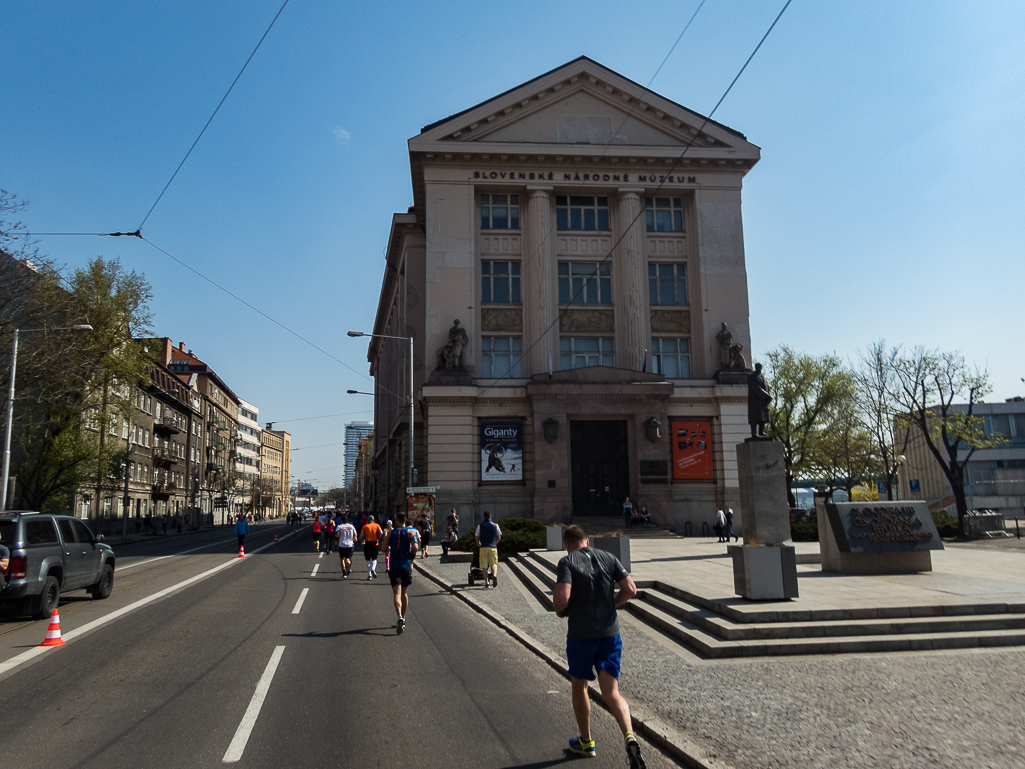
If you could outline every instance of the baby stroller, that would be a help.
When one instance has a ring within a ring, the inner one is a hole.
[[[474,544],[471,566],[468,575],[468,582],[469,586],[473,586],[476,581],[488,581],[488,576],[480,566],[480,548]],[[492,586],[497,586],[497,577],[491,574],[490,579]]]

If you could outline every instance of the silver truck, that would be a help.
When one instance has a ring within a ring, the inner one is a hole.
[[[97,599],[106,599],[112,593],[115,563],[115,555],[112,548],[102,542],[102,536],[94,535],[84,522],[70,516],[47,514],[29,511],[8,511],[0,515],[0,543],[10,550],[10,561],[5,575],[6,583],[0,591],[0,611],[21,614],[29,613],[40,619],[49,617],[58,604],[60,594],[79,589],[86,589]]]

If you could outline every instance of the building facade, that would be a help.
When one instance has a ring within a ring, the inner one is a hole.
[[[1020,517],[1025,506],[1025,399],[1017,397],[1001,403],[978,403],[973,406],[973,414],[980,417],[987,437],[1001,439],[1001,444],[993,448],[979,449],[972,454],[967,467],[965,491],[968,510],[991,510],[1007,517]],[[905,455],[906,459],[899,471],[900,498],[926,501],[933,510],[946,510],[956,515],[956,507],[950,484],[930,450],[920,430],[912,428]],[[964,412],[968,406],[955,404],[952,409]]]
[[[761,155],[741,134],[666,99],[583,57],[423,130],[409,141],[414,206],[393,216],[374,334],[414,338],[414,458],[418,485],[434,485],[438,508],[456,507],[468,522],[489,508],[498,516],[527,516],[554,523],[595,516],[620,516],[625,496],[644,506],[666,527],[708,521],[718,503],[740,508],[735,445],[748,434],[744,364],[750,341],[741,205],[742,180]],[[390,512],[404,507],[409,464],[408,345],[400,340],[372,338],[368,355],[375,380],[375,506]]]
[[[289,501],[290,433],[266,429],[261,432],[262,481],[261,486],[263,496],[262,507],[264,515],[268,517],[278,517],[288,513]]]
[[[236,485],[235,512],[256,514],[260,495],[259,488],[261,484],[261,441],[262,431],[259,420],[259,409],[254,405],[240,398],[236,450],[234,468],[236,475]]]
[[[347,487],[351,486],[355,475],[357,459],[360,451],[361,441],[373,432],[373,422],[353,422],[345,426],[345,436],[344,443],[345,451],[344,480],[343,485]]]

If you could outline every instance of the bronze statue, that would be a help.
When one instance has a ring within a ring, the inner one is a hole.
[[[754,370],[748,377],[748,419],[751,426],[752,438],[766,438],[765,431],[765,425],[769,420],[769,405],[772,399],[762,372],[762,367],[761,363],[756,363]]]
[[[469,342],[468,336],[465,329],[461,328],[459,319],[455,319],[449,331],[449,342],[439,350],[439,356],[438,369],[464,370],[464,351]]]

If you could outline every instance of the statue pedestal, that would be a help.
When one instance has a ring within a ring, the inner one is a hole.
[[[732,545],[727,548],[733,562],[735,592],[742,597],[753,600],[786,600],[798,597],[798,586],[796,569],[796,549],[792,546],[750,546]]]
[[[733,559],[735,591],[742,597],[755,600],[780,600],[798,597],[796,554],[791,539],[782,443],[764,439],[750,439],[737,445],[737,453],[740,494],[740,521],[744,546],[731,546],[727,549]]]

